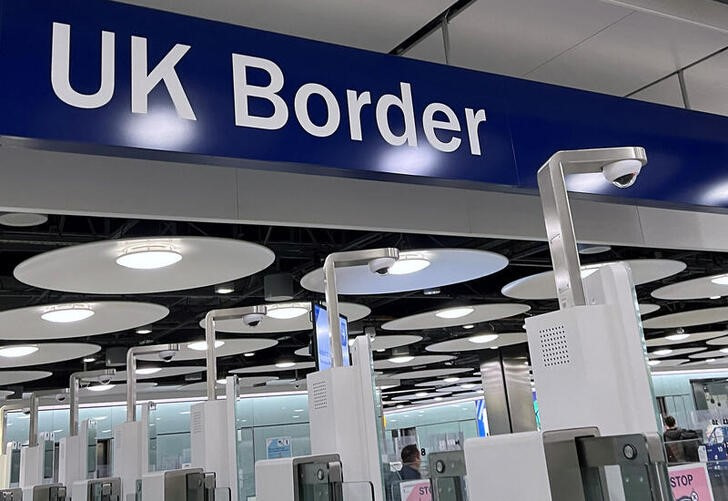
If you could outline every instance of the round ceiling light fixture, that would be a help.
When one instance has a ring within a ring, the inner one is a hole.
[[[498,334],[482,334],[484,335],[479,335],[468,337],[468,341],[475,344],[485,344],[491,342],[499,338]]]
[[[167,244],[148,244],[129,247],[124,250],[123,254],[116,259],[116,263],[127,268],[139,270],[150,270],[168,267],[177,263],[183,259],[183,255],[171,245]]]
[[[430,261],[420,254],[404,252],[400,254],[399,258],[389,269],[388,274],[393,275],[407,275],[421,271],[427,268],[431,265]]]
[[[389,362],[396,364],[402,364],[407,363],[413,360],[415,356],[409,355],[401,355],[397,356],[394,356],[388,359]]]
[[[110,390],[114,388],[116,386],[112,384],[98,384],[96,385],[90,386],[87,388],[89,391],[96,392],[105,392]]]
[[[443,381],[446,383],[450,384],[458,382],[460,379],[460,377],[459,377],[453,376],[455,377],[449,377],[444,379]]]
[[[667,336],[665,336],[665,339],[669,341],[681,341],[690,337],[690,334],[685,332],[684,329],[680,328],[675,331],[675,333]]]
[[[188,349],[195,351],[207,351],[208,346],[206,341],[200,341],[196,342],[192,342],[187,345]],[[223,346],[224,346],[225,342],[220,340],[215,340],[215,350]]]
[[[712,283],[718,285],[728,285],[728,274],[724,274],[716,277],[711,280]]]
[[[728,348],[724,348],[719,351],[726,354],[728,354]]]
[[[0,357],[9,358],[18,358],[27,356],[37,352],[40,348],[37,346],[25,345],[27,346],[11,346],[0,348]]]
[[[92,308],[87,305],[75,304],[73,305],[64,305],[52,307],[41,314],[41,318],[46,321],[56,323],[71,323],[81,321],[89,318],[95,314]]]
[[[649,360],[648,363],[649,366],[656,366],[660,364],[662,362],[659,360]]]
[[[136,374],[139,375],[153,375],[160,372],[163,368],[155,367],[149,367],[147,368],[141,368],[136,370]]]
[[[292,361],[283,361],[276,363],[274,366],[280,369],[286,369],[294,367],[296,363]]]
[[[308,305],[305,303],[290,303],[292,304],[272,305],[266,307],[266,315],[271,318],[279,320],[288,320],[302,316],[306,314],[310,311]]]
[[[454,307],[439,311],[435,315],[436,317],[444,319],[456,319],[465,317],[471,314],[475,311],[473,307],[465,306],[463,307]]]
[[[654,351],[653,354],[659,356],[665,356],[670,355],[673,351],[672,349],[666,348],[664,349],[662,349]]]
[[[48,216],[42,214],[26,213],[2,213],[0,216],[0,225],[14,227],[31,227],[41,225],[48,221]]]
[[[141,327],[143,328],[138,328],[135,332],[137,333],[135,334],[144,335],[151,334],[152,330],[151,328],[147,327]]]

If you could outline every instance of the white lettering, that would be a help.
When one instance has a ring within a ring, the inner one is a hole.
[[[431,103],[426,108],[423,114],[423,126],[425,134],[430,144],[437,149],[444,152],[454,152],[461,146],[462,139],[454,135],[448,142],[444,142],[439,139],[436,134],[436,129],[460,132],[461,129],[459,121],[454,111],[448,106],[442,103]],[[448,119],[444,121],[433,118],[436,113],[443,113]]]
[[[481,109],[476,112],[472,109],[466,107],[465,112],[469,139],[472,154],[480,156],[481,154],[481,148],[479,134],[479,125],[487,120],[485,110]]]
[[[417,146],[417,137],[411,87],[409,83],[400,83],[402,98],[387,93],[378,100],[376,108],[376,119],[379,130],[383,138],[390,144],[396,146],[400,146],[406,143],[410,146]],[[398,107],[402,112],[404,117],[405,129],[402,135],[396,135],[391,130],[388,118],[388,112],[391,107]]]
[[[270,130],[281,129],[288,121],[289,111],[285,101],[277,94],[284,86],[284,76],[280,67],[270,60],[237,54],[233,54],[233,76],[236,126],[249,127]],[[265,99],[273,105],[274,111],[272,115],[268,117],[254,116],[250,115],[248,101],[250,97]],[[265,71],[270,75],[270,84],[266,86],[255,86],[247,84],[247,70],[249,66]]]
[[[99,90],[93,94],[82,94],[73,89],[70,82],[70,25],[61,23],[53,23],[51,70],[51,79],[52,87],[57,97],[67,104],[78,108],[91,109],[99,108],[109,103],[113,96],[115,88],[115,33],[102,31],[101,44],[101,78]]]
[[[364,106],[371,104],[371,93],[367,91],[360,94],[353,90],[347,90],[347,101],[349,117],[350,133],[351,140],[362,141],[363,139],[361,121],[361,111]]]
[[[304,129],[310,134],[316,137],[328,137],[335,133],[340,124],[341,115],[338,103],[333,93],[327,88],[319,84],[313,83],[309,83],[302,86],[296,93],[294,103],[295,112],[299,122]],[[326,104],[328,117],[324,125],[319,126],[312,121],[308,112],[308,102],[310,97],[315,94],[322,97]]]
[[[178,115],[187,120],[197,120],[195,115],[176,71],[175,67],[189,50],[191,46],[177,44],[165,56],[162,60],[151,72],[147,73],[148,69],[147,38],[131,36],[131,107],[132,113],[148,113],[148,95],[160,82],[164,82]]]

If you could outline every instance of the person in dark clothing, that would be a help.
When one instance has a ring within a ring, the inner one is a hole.
[[[664,420],[665,428],[663,435],[665,442],[677,441],[682,440],[682,436],[683,430],[679,427],[677,425],[675,418],[671,416],[667,416]]]
[[[663,434],[668,460],[670,464],[696,462],[699,460],[698,453],[698,448],[700,444],[700,437],[698,433],[692,430],[683,429],[678,426],[675,417],[668,416],[664,418],[665,430]]]
[[[421,463],[421,458],[420,451],[417,445],[413,444],[414,445],[409,445],[403,448],[401,452],[401,458],[403,465],[402,469],[400,471],[400,475],[403,481],[418,480],[422,478],[422,476],[419,470]]]

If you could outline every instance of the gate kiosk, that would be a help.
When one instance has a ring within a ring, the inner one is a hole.
[[[13,462],[16,460],[19,468],[20,455],[15,443],[8,443],[4,450],[0,450],[0,490],[5,490],[10,488],[12,483]],[[4,435],[6,428],[6,421],[7,413],[11,411],[23,410],[29,407],[23,400],[3,405],[0,409],[0,444],[6,443]]]
[[[55,441],[49,435],[40,436],[38,431],[39,409],[39,399],[45,396],[57,396],[57,390],[31,393],[30,402],[29,429],[29,440],[28,447],[22,449],[20,457],[20,487],[28,496],[34,487],[52,483],[54,478],[54,457]]]
[[[538,178],[561,310],[527,319],[526,324],[533,373],[538,386],[542,431],[467,440],[465,444],[469,494],[472,500],[485,492],[494,499],[524,499],[584,501],[610,500],[645,501],[668,501],[672,500],[647,360],[647,356],[630,269],[622,263],[589,268],[580,265],[564,177],[569,173],[600,172],[617,187],[630,187],[647,159],[643,148],[611,148],[558,152],[539,170]]]

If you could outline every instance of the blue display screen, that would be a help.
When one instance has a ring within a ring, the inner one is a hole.
[[[314,336],[316,349],[316,357],[318,366],[318,370],[323,370],[330,369],[333,365],[330,340],[331,336],[329,327],[328,314],[327,309],[323,306],[318,304],[314,304],[313,311]],[[346,317],[339,315],[343,364],[343,366],[350,366],[350,358],[348,340],[348,326]]]

